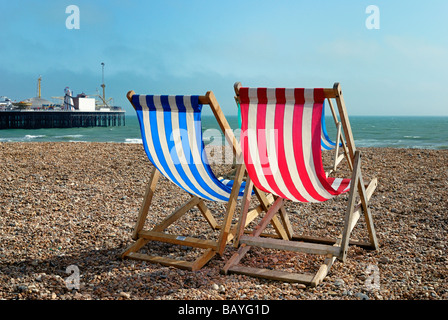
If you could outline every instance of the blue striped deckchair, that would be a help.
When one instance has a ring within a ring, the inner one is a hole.
[[[222,254],[227,243],[234,237],[230,226],[237,199],[243,196],[245,184],[243,178],[244,170],[237,171],[234,180],[218,179],[214,174],[208,161],[202,137],[201,112],[203,104],[209,104],[227,140],[232,147],[234,154],[238,157],[241,153],[240,148],[217,102],[213,92],[209,91],[205,96],[155,95],[139,95],[130,90],[127,96],[136,111],[140,126],[143,146],[147,156],[154,167],[132,237],[135,241],[121,256],[130,258],[149,261],[191,270],[198,270],[217,253]],[[149,231],[143,229],[158,179],[160,174],[191,195],[191,199],[164,220]],[[220,234],[217,241],[199,239],[182,235],[174,235],[163,232],[167,227],[175,222],[194,206],[198,207],[212,229],[220,229]],[[205,253],[193,262],[145,255],[137,252],[150,241],[156,241],[205,249]],[[226,202],[227,206],[223,224],[219,225],[206,205],[205,201]]]
[[[325,116],[325,100],[322,108],[321,127],[321,151],[330,151],[334,150],[333,158],[333,162],[331,166],[326,166],[325,168],[327,177],[332,172],[336,171],[337,167],[344,157],[347,157],[347,150],[342,133],[342,125],[340,121],[338,121],[331,99],[327,98],[328,103],[336,126],[337,131],[336,136],[336,142],[333,142],[329,136],[326,125]],[[343,146],[343,153],[339,154],[339,148]]]

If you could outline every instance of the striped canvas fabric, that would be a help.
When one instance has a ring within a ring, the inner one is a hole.
[[[336,143],[331,140],[326,129],[325,118],[325,107],[324,103],[322,108],[321,127],[321,148],[323,151],[326,150],[331,150],[335,148],[336,147]]]
[[[227,202],[230,196],[232,183],[222,183],[213,173],[208,162],[202,138],[201,113],[202,107],[197,96],[168,96],[146,95],[133,95],[132,102],[136,110],[140,125],[144,149],[149,159],[156,168],[167,178],[186,191],[203,199],[214,201]],[[244,187],[243,183],[239,197],[243,197]]]
[[[336,147],[336,143],[331,140],[326,129],[325,118],[325,104],[322,109],[321,126],[322,127],[321,134],[321,147],[322,151],[332,150]],[[240,128],[241,126],[241,112],[239,102],[238,104],[238,124]],[[340,143],[340,146],[342,146],[342,143]]]
[[[322,202],[330,199],[349,190],[350,179],[332,178],[327,178],[322,164],[321,143],[321,121],[324,98],[324,93],[322,89],[291,89],[239,88],[242,118],[241,144],[245,164],[249,175],[255,186],[262,190],[296,202]]]

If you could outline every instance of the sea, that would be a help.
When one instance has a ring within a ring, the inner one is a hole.
[[[439,150],[448,149],[448,117],[420,116],[350,116],[350,121],[356,147],[376,147],[434,149]],[[38,129],[14,129],[0,130],[0,142],[96,142],[129,143],[142,144],[138,120],[136,115],[126,115],[125,126],[107,127],[72,128]],[[213,115],[203,115],[202,122],[204,142],[208,144],[221,144],[225,139],[220,136],[219,127]],[[238,115],[225,117],[237,137],[239,136],[238,121]],[[326,126],[330,138],[335,137],[336,131],[332,117],[326,116]]]

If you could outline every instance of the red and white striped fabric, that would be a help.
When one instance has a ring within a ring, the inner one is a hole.
[[[350,187],[350,179],[332,178],[327,178],[323,169],[321,150],[321,122],[323,102],[325,98],[323,89],[243,88],[239,89],[242,121],[241,142],[244,159],[248,174],[256,187],[266,192],[297,202],[322,202],[348,191]]]

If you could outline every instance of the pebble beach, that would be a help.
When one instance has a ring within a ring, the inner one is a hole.
[[[362,148],[362,171],[365,181],[377,177],[379,185],[369,202],[380,247],[377,252],[354,246],[349,247],[346,263],[336,261],[324,281],[316,287],[312,287],[233,274],[224,275],[219,272],[236,249],[229,245],[222,256],[217,255],[199,271],[188,271],[146,262],[118,258],[133,241],[131,236],[152,168],[141,144],[72,142],[0,143],[0,299],[7,300],[444,300],[448,299],[448,261],[446,253],[448,248],[448,150],[373,148]],[[319,204],[297,204],[288,202],[287,207],[294,230],[300,234],[324,237],[337,237],[341,231],[348,196],[344,195],[338,199]],[[321,258],[304,254],[283,253],[273,250],[254,248],[244,260],[244,264],[308,272],[317,269]],[[190,196],[162,177],[159,181],[147,224],[148,228],[188,200]],[[173,232],[213,239],[218,234],[209,228],[196,208],[182,219],[181,225],[169,227]],[[192,248],[149,243],[143,250],[171,257],[194,257],[197,253]],[[363,217],[353,231],[353,238],[363,240],[367,234]],[[207,203],[218,221],[225,211],[225,204]],[[214,165],[213,170],[218,177],[232,171],[231,165]],[[76,273],[80,283],[69,282]],[[348,174],[342,169],[337,174]]]

